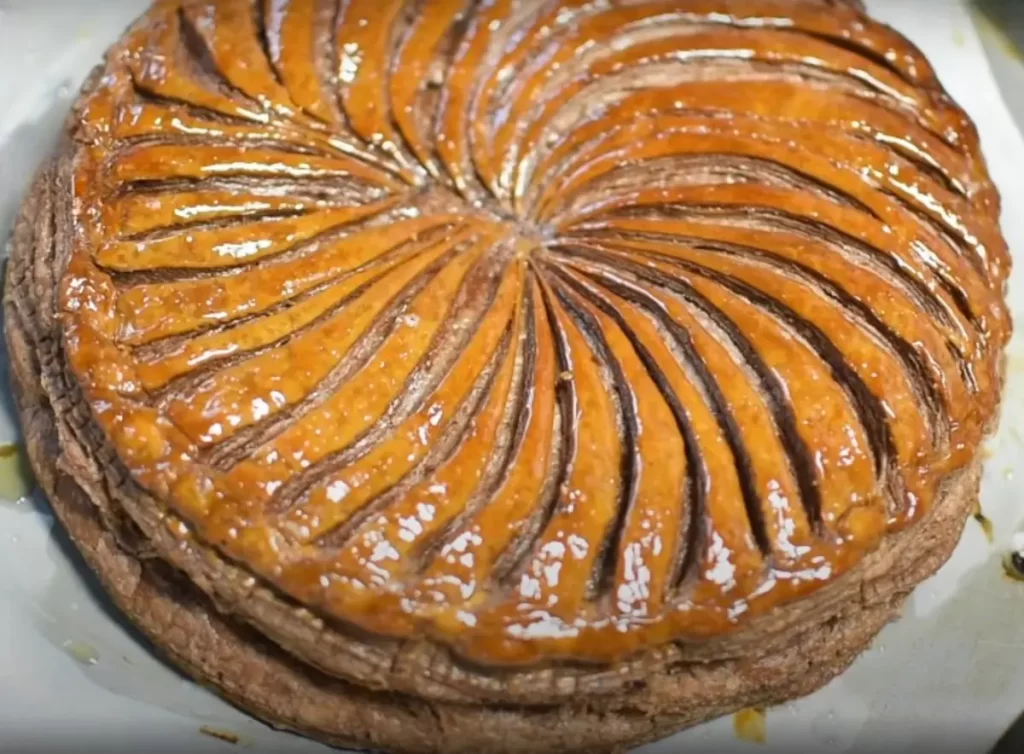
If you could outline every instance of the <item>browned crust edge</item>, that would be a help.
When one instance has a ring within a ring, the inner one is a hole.
[[[917,525],[886,542],[891,555],[885,579],[861,583],[859,595],[852,589],[846,607],[777,652],[755,658],[674,664],[650,675],[635,692],[547,707],[484,706],[434,702],[386,691],[370,691],[330,677],[297,661],[256,632],[219,613],[207,596],[161,560],[135,557],[122,547],[94,504],[59,459],[69,451],[59,442],[57,420],[41,385],[36,345],[16,309],[14,285],[8,278],[4,291],[5,325],[14,390],[30,460],[59,520],[116,604],[165,656],[203,686],[210,687],[234,704],[269,723],[336,745],[401,752],[615,752],[669,735],[675,731],[746,706],[776,704],[812,692],[844,670],[900,608],[908,592],[947,560],[976,501],[980,475],[977,463],[949,480],[935,508]],[[51,173],[42,174],[20,215],[12,255],[34,255],[37,199]]]

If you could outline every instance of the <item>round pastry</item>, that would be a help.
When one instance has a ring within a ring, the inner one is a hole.
[[[34,466],[64,526],[121,608],[177,665],[257,716],[332,743],[395,752],[617,751],[740,707],[776,703],[812,691],[843,670],[897,612],[908,591],[945,561],[977,500],[979,447],[995,420],[1010,324],[1002,295],[1010,265],[975,129],[913,45],[841,0],[205,0],[161,0],[124,35],[84,87],[59,151],[35,182],[17,227],[5,290],[6,328],[18,401]]]

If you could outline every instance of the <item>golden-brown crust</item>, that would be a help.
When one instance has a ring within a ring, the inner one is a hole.
[[[379,748],[395,752],[615,752],[740,707],[776,703],[810,692],[841,671],[898,610],[909,590],[946,560],[977,498],[977,467],[949,482],[938,504],[911,530],[896,534],[847,577],[832,586],[838,590],[829,609],[803,613],[800,625],[785,633],[786,642],[756,641],[728,658],[655,658],[641,676],[624,667],[611,667],[608,674],[624,676],[628,683],[599,695],[578,694],[561,703],[545,702],[544,688],[534,687],[536,704],[511,706],[431,701],[430,673],[424,673],[405,695],[389,690],[375,692],[326,676],[286,654],[251,629],[240,627],[238,614],[220,612],[206,593],[212,585],[167,568],[109,493],[118,488],[99,457],[107,451],[78,444],[85,426],[72,406],[61,375],[52,370],[58,345],[41,296],[54,275],[53,256],[62,242],[51,221],[54,200],[64,190],[56,169],[41,173],[19,219],[4,295],[6,330],[14,388],[31,461],[60,521],[117,604],[174,663],[246,710],[270,722],[338,745]]]
[[[66,361],[104,437],[182,547],[214,548],[265,584],[328,619],[397,639],[425,635],[475,663],[531,666],[551,660],[614,662],[645,648],[715,639],[823,588],[928,510],[943,479],[970,463],[999,403],[998,356],[1010,330],[1002,294],[1009,263],[973,125],[942,91],[925,59],[905,40],[852,7],[815,0],[706,0],[615,3],[436,3],[427,14],[376,0],[345,2],[332,26],[316,3],[160,1],[110,53],[104,75],[79,105],[69,157],[68,259],[56,289]]]
[[[131,551],[139,543],[131,524],[103,515],[116,507],[113,501],[85,493],[96,475],[82,475],[85,468],[66,414],[54,413],[39,357],[47,352],[47,332],[33,312],[35,302],[26,293],[46,267],[33,267],[35,247],[53,241],[47,230],[53,173],[44,173],[27,203],[16,233],[12,269],[3,294],[14,389],[30,459],[61,523],[118,606],[168,658],[201,683],[211,687],[242,708],[275,725],[310,735],[332,744],[414,754],[495,752],[499,754],[617,752],[739,707],[772,704],[810,692],[843,670],[886,622],[896,615],[907,592],[947,558],[977,497],[977,468],[951,481],[937,503],[912,531],[899,533],[887,540],[885,556],[873,569],[874,578],[852,583],[840,612],[808,627],[784,648],[716,662],[673,663],[649,674],[625,693],[557,705],[504,707],[432,702],[387,691],[373,692],[326,676],[295,660],[252,630],[221,614],[205,594],[159,559]]]

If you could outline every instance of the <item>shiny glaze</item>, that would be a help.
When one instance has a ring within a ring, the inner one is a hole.
[[[165,504],[167,525],[182,538],[210,545],[308,608],[362,629],[397,636],[427,635],[481,664],[522,664],[560,658],[607,662],[670,640],[707,640],[824,586],[851,568],[888,533],[910,525],[929,509],[942,478],[970,462],[998,404],[998,355],[1011,329],[1001,295],[1010,263],[997,227],[998,197],[988,180],[972,125],[942,92],[927,61],[901,37],[847,6],[815,0],[690,0],[622,2],[439,2],[410,17],[397,1],[165,1],[130,30],[77,114],[73,176],[75,236],[61,291],[66,355],[98,422],[134,479]]]

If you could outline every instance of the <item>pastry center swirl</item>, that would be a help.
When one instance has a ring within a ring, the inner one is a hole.
[[[968,463],[993,414],[999,385],[997,354],[1009,334],[1001,293],[1009,266],[975,133],[914,47],[847,5],[814,0],[414,3],[350,0],[344,3],[161,0],[144,24],[130,31],[79,113],[73,192],[77,229],[60,291],[65,350],[96,422],[134,483],[160,503],[169,535],[213,547],[264,585],[338,624],[398,637],[427,636],[478,662],[611,661],[660,642],[709,639],[821,588],[851,568],[886,535],[926,514],[944,477]]]

